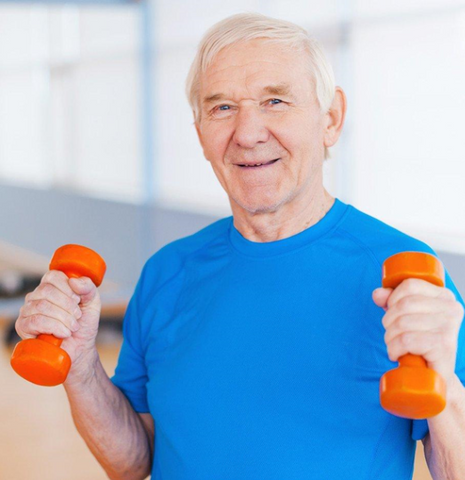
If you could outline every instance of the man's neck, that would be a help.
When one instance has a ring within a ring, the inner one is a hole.
[[[242,209],[240,213],[233,211],[234,221],[234,225],[244,238],[252,241],[261,243],[275,241],[290,237],[299,233],[314,225],[324,217],[334,204],[335,200],[323,187],[321,191],[314,195],[299,209],[299,204],[291,205],[286,205],[274,212],[270,212],[257,214],[252,214]]]

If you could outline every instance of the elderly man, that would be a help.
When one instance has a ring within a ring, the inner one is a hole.
[[[422,439],[434,479],[465,479],[465,407],[463,338],[458,342],[463,313],[462,301],[449,275],[444,289],[420,280],[407,280],[394,290],[379,288],[382,262],[392,254],[407,250],[435,253],[426,245],[332,197],[323,187],[322,166],[342,130],[346,108],[345,94],[334,85],[331,69],[318,45],[299,26],[254,14],[240,14],[212,26],[202,40],[188,78],[187,90],[204,154],[229,197],[233,215],[162,248],[146,263],[124,320],[124,340],[115,376],[110,381],[100,364],[95,344],[100,308],[99,295],[89,279],[68,279],[60,272],[48,272],[37,290],[29,295],[16,327],[24,339],[45,332],[64,338],[63,346],[74,362],[65,386],[77,428],[111,479],[137,480],[151,473],[154,480],[324,480],[404,480],[411,479],[416,440]],[[414,421],[390,415],[380,407],[378,393],[379,378],[406,352],[424,356],[427,364],[442,375],[448,386],[447,409],[432,419]]]

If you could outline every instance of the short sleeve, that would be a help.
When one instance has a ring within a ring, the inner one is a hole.
[[[143,348],[141,330],[140,312],[139,307],[141,292],[142,275],[140,280],[130,301],[123,322],[123,341],[114,376],[111,379],[114,385],[118,387],[128,399],[135,411],[139,413],[149,413],[146,384],[148,380]]]
[[[459,334],[457,350],[457,357],[455,371],[462,384],[465,385],[465,326],[463,320]],[[429,431],[427,420],[413,420],[412,425],[412,430],[411,435],[413,440],[422,440]],[[446,270],[446,282],[445,286],[453,292],[457,300],[465,307],[464,301]]]

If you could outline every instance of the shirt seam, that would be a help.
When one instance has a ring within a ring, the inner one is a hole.
[[[225,230],[221,235],[215,237],[209,241],[198,248],[190,252],[182,258],[181,264],[179,268],[176,273],[172,275],[168,278],[153,292],[152,296],[157,295],[166,285],[177,277],[178,277],[181,272],[185,269],[185,266],[188,260],[189,259],[200,251],[207,247],[216,240],[221,238],[221,236],[225,234]]]
[[[376,267],[381,271],[382,268],[381,264],[372,250],[367,244],[347,231],[347,230],[341,227],[341,232],[343,233],[363,250],[365,251],[375,264]],[[415,422],[412,421],[411,432],[411,437],[413,432],[413,426]],[[370,472],[371,474],[371,469]]]
[[[179,277],[185,269],[186,264],[189,259],[200,251],[207,247],[216,240],[221,239],[221,236],[225,234],[226,228],[220,235],[216,236],[210,240],[203,244],[198,248],[190,252],[182,258],[181,264],[178,270],[161,284],[151,295],[146,297],[144,302],[144,306],[143,310],[146,310],[148,304],[153,297],[157,296],[162,289],[168,284],[172,281]],[[136,309],[137,316],[137,320],[140,325],[139,329],[142,329],[142,321],[143,315],[141,315],[139,311],[142,307],[141,303],[138,302],[138,305]],[[143,347],[143,356],[145,357],[148,345],[145,341],[142,345]],[[181,291],[185,281],[185,277],[182,281],[183,285],[181,287]],[[145,265],[144,268],[145,271]]]
[[[343,227],[340,228],[340,229],[342,233],[343,233],[368,255],[374,263],[375,267],[380,269],[381,272],[382,266],[372,249],[364,242],[349,232]]]
[[[382,440],[393,420],[392,415],[387,418],[386,424],[382,432],[379,437],[374,451],[372,460],[368,471],[368,475],[365,480],[371,480],[372,478],[372,472],[375,465],[376,456],[377,456]]]

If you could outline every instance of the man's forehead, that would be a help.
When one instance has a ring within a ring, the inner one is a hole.
[[[201,76],[201,90],[200,94],[201,104],[207,106],[215,102],[234,98],[235,94],[240,97],[242,92],[250,92],[255,96],[266,95],[286,96],[295,98],[301,96],[302,84],[306,83],[303,77],[307,70],[307,59],[303,52],[292,50],[286,45],[278,45],[265,42],[260,39],[233,44],[220,51],[206,70]]]

